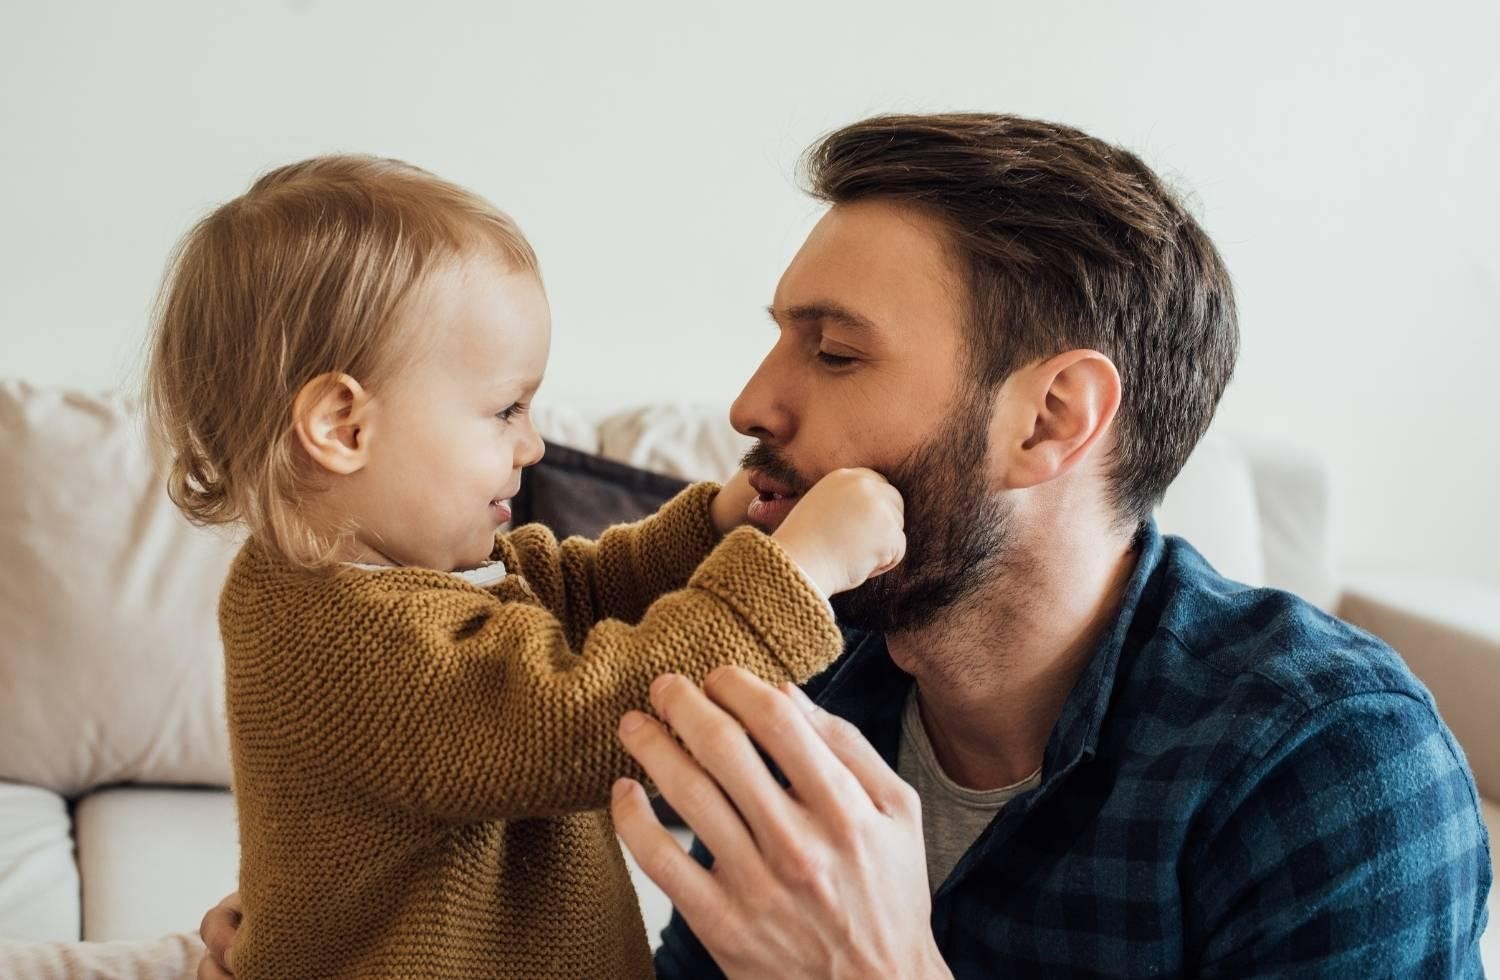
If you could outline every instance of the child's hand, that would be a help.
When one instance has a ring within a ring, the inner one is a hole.
[[[226,980],[233,977],[232,966],[232,945],[243,918],[243,905],[237,889],[204,915],[200,926],[199,935],[205,945],[205,953],[196,973],[198,980]]]
[[[725,535],[747,521],[747,511],[750,503],[759,496],[749,483],[748,473],[742,469],[727,481],[711,503],[711,519],[720,536]]]
[[[855,588],[871,577],[882,574],[900,562],[905,555],[904,502],[899,492],[875,471],[861,468],[832,471],[802,496],[773,535],[826,597]]]

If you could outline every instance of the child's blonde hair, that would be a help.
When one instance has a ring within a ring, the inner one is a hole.
[[[336,542],[297,519],[298,499],[312,488],[295,443],[291,415],[294,399],[307,384],[323,375],[344,373],[368,386],[390,368],[396,347],[397,310],[435,266],[473,251],[488,251],[512,268],[537,272],[535,253],[512,220],[474,193],[398,160],[340,154],[314,158],[273,170],[257,180],[248,192],[213,211],[186,235],[173,256],[159,302],[149,356],[146,404],[148,426],[171,458],[168,495],[189,519],[200,524],[243,523],[261,543],[304,568],[325,566]]]

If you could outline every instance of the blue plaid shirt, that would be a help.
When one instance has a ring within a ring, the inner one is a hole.
[[[1245,588],[1218,575],[1190,545],[1146,526],[1121,610],[1063,708],[1046,750],[1041,785],[1006,804],[934,894],[931,924],[938,947],[958,980],[985,977],[1481,977],[1479,941],[1491,876],[1487,839],[1470,770],[1427,691],[1384,643],[1281,591]],[[912,680],[892,664],[881,635],[849,633],[845,656],[808,687],[819,704],[855,723],[894,768],[902,710]],[[683,980],[723,976],[680,917],[673,915],[656,958],[657,977]],[[694,855],[707,865],[713,858],[697,843]]]

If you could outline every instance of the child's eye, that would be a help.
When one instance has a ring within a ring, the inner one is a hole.
[[[502,421],[508,422],[520,415],[524,414],[528,406],[524,403],[518,402],[496,413],[496,417]]]

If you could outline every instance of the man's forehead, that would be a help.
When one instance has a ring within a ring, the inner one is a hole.
[[[934,304],[948,305],[954,299],[956,278],[938,221],[910,207],[881,201],[836,205],[821,218],[780,279],[770,311],[779,323],[825,320],[855,329],[870,329],[910,316],[913,303],[935,313]]]

